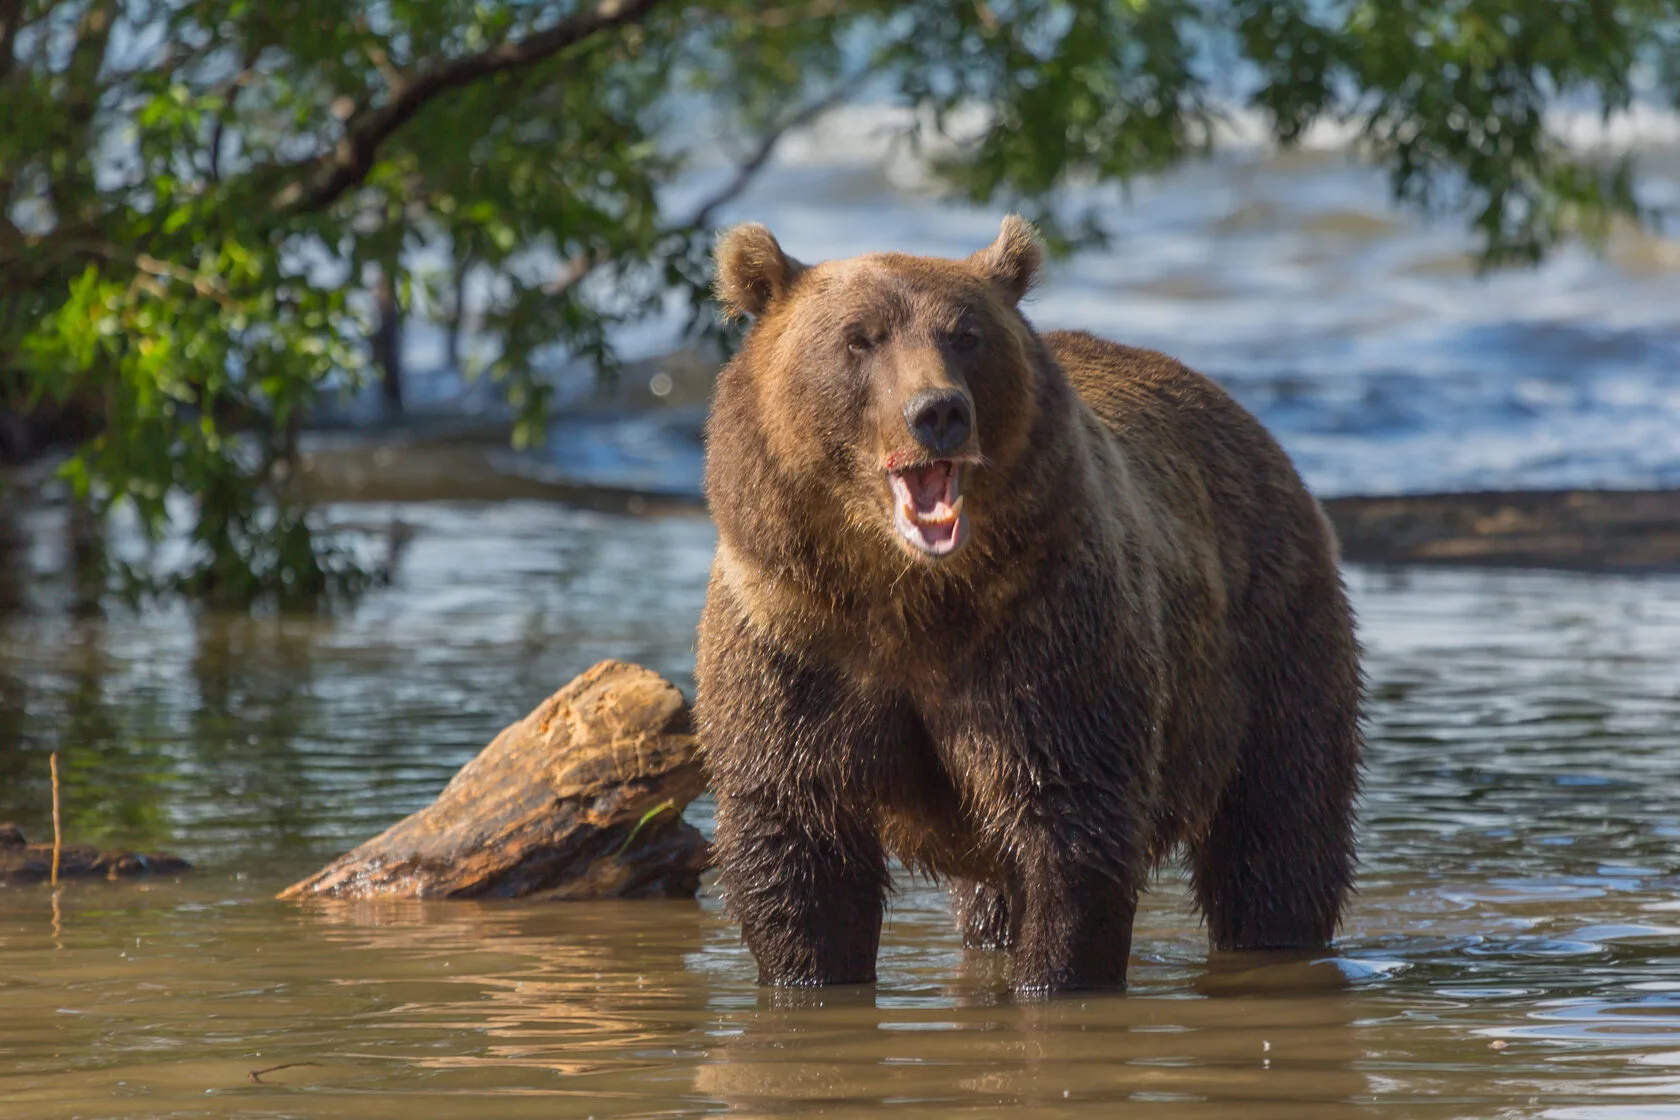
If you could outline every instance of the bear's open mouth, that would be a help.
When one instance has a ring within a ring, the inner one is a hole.
[[[894,501],[894,522],[897,532],[913,549],[931,556],[940,557],[952,553],[966,538],[966,525],[962,517],[963,498],[960,491],[962,464],[951,460],[937,460],[929,464],[889,471],[888,478]]]

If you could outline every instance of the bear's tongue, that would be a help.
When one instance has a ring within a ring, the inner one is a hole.
[[[948,461],[940,461],[925,467],[907,469],[900,474],[906,485],[911,503],[917,512],[932,513],[943,505],[948,505],[948,494],[952,477],[953,464]]]
[[[941,459],[929,465],[890,472],[889,477],[895,500],[895,525],[902,536],[914,547],[934,555],[944,555],[956,546],[961,528],[960,465]]]

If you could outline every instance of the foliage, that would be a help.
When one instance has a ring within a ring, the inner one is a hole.
[[[331,586],[347,569],[332,564],[280,479],[310,403],[364,375],[371,285],[391,275],[409,312],[445,310],[469,270],[495,294],[476,330],[497,343],[491,370],[521,413],[520,440],[536,435],[546,398],[533,358],[548,349],[611,364],[608,330],[678,289],[701,301],[706,230],[718,202],[751,178],[785,130],[847,97],[887,98],[912,108],[909,140],[956,135],[938,164],[953,190],[973,199],[1019,204],[1070,238],[1080,230],[1054,221],[1056,190],[1076,177],[1122,180],[1210,148],[1222,113],[1247,103],[1262,110],[1280,142],[1293,143],[1320,120],[1353,125],[1407,203],[1465,209],[1487,263],[1534,261],[1561,238],[1601,232],[1614,215],[1640,216],[1627,163],[1568,150],[1547,129],[1546,108],[1568,98],[1608,114],[1629,105],[1641,74],[1656,97],[1680,96],[1680,15],[1668,0],[858,0],[0,0],[0,406],[78,408],[96,420],[68,476],[100,508],[131,501],[154,531],[166,525],[171,497],[189,499],[197,559],[181,578],[207,596],[244,601],[276,588],[306,595]],[[758,139],[733,185],[689,215],[663,212],[658,191],[682,166],[698,103]],[[445,266],[410,273],[423,249]]]

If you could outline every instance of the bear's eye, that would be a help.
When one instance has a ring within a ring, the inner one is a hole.
[[[953,348],[959,351],[972,351],[980,345],[980,337],[977,331],[968,327],[962,327],[953,333],[950,340]]]
[[[860,331],[848,332],[846,343],[848,350],[856,354],[866,353],[874,348],[874,341],[868,336]]]

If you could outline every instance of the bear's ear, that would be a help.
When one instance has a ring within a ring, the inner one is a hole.
[[[719,238],[714,251],[716,266],[714,293],[728,317],[759,316],[788,290],[805,269],[804,265],[785,254],[767,227],[757,223],[748,223],[731,228]]]
[[[1036,229],[1019,215],[1011,214],[1004,218],[999,235],[991,245],[971,256],[968,261],[1007,294],[1013,303],[1019,301],[1036,281],[1043,257],[1043,249]]]

